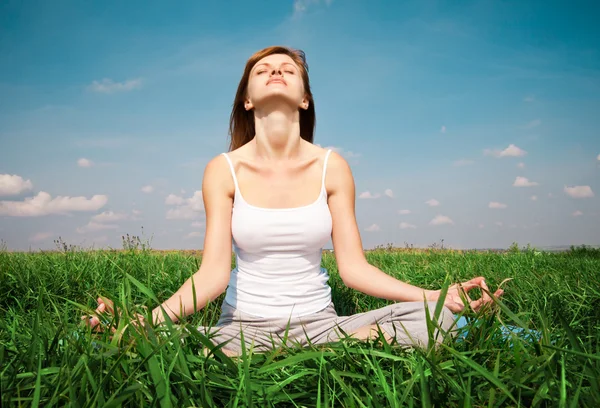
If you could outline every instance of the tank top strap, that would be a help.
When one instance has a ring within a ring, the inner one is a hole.
[[[223,152],[222,155],[224,155],[227,160],[229,164],[230,169],[233,179],[236,191],[240,191],[239,190],[237,179],[235,173],[234,167],[231,160],[227,154],[228,153]]]
[[[328,161],[330,153],[332,152],[332,149],[329,149],[326,154],[325,157],[323,166],[322,185],[322,189],[325,190],[325,181],[327,166]]]

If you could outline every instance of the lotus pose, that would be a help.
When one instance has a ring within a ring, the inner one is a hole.
[[[230,355],[240,354],[242,346],[241,331],[247,347],[251,345],[257,350],[267,350],[278,344],[287,332],[287,338],[301,344],[321,344],[338,340],[346,334],[363,340],[379,334],[378,325],[386,339],[403,345],[427,347],[429,339],[426,322],[426,312],[432,319],[441,290],[426,290],[400,281],[369,264],[366,260],[355,216],[355,186],[350,167],[341,155],[313,144],[315,124],[315,105],[309,83],[308,68],[303,51],[274,46],[256,52],[247,62],[236,94],[230,121],[230,150],[211,159],[204,171],[202,190],[206,216],[206,230],[201,267],[176,293],[152,312],[154,325],[164,321],[163,309],[174,322],[197,311],[226,291],[219,320],[215,327],[199,327],[203,334],[214,333],[212,340],[216,344],[227,342],[223,350]],[[332,302],[327,270],[321,267],[322,249],[331,237],[339,273],[345,285],[368,295],[397,302],[385,307],[349,316],[338,316]],[[438,326],[447,331],[455,321],[454,314],[464,308],[461,291],[474,311],[493,301],[483,276],[468,281],[451,286],[443,300],[444,306],[437,320]],[[108,299],[98,298],[97,312],[113,313],[113,303]],[[477,287],[483,290],[479,300],[471,300],[465,292]],[[82,316],[90,326],[99,330],[99,317]],[[232,243],[237,266],[231,271]],[[195,286],[196,308],[192,291],[192,278]],[[499,288],[493,295],[499,297],[504,292]]]

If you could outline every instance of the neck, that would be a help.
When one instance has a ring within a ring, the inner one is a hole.
[[[259,112],[255,111],[255,136],[253,140],[258,158],[266,160],[284,160],[298,157],[302,140],[300,135],[299,116],[299,110],[290,111],[275,110],[268,112]]]

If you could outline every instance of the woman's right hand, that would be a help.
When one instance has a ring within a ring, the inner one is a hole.
[[[81,316],[81,320],[83,321],[86,326],[90,326],[92,329],[92,331],[99,333],[104,331],[101,322],[106,322],[112,316],[114,316],[114,303],[110,299],[103,297],[98,297],[97,300],[98,305],[95,311],[96,315],[87,315]],[[111,332],[114,333],[117,329],[111,326]]]

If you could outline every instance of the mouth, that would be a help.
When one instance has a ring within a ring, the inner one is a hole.
[[[286,85],[287,85],[285,81],[281,79],[272,79],[267,82],[267,85],[274,83],[280,83]]]

